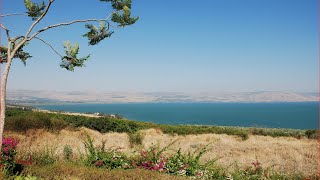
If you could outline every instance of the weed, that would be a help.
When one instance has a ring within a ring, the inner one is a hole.
[[[144,138],[142,134],[140,134],[142,133],[138,131],[134,133],[128,133],[130,146],[133,147],[136,145],[142,145],[143,138]]]
[[[68,161],[71,160],[73,154],[73,150],[72,149],[69,145],[65,145],[63,151],[63,155],[64,159]]]

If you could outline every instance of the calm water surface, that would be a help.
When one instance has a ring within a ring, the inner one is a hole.
[[[164,124],[184,124],[207,125],[233,126],[258,127],[290,128],[299,129],[314,129],[318,128],[318,103],[316,102],[306,103],[139,103],[117,104],[77,104],[55,105],[46,105],[38,106],[38,108],[52,110],[59,110],[73,112],[100,112],[112,114],[118,114],[123,115],[126,119]]]

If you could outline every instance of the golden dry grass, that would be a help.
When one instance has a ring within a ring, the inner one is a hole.
[[[128,180],[126,179],[135,180],[144,180],[148,179],[153,180],[186,180],[186,177],[182,177],[170,175],[152,171],[140,169],[133,169],[127,170],[119,169],[115,169],[111,171],[110,170],[102,169],[91,167],[85,167],[72,164],[67,164],[61,163],[53,165],[45,166],[39,166],[27,169],[25,173],[36,175],[34,176],[41,177],[44,179],[57,180],[62,180],[60,179],[67,180]]]
[[[107,140],[106,148],[118,147],[122,147],[123,152],[130,154],[140,148],[147,148],[154,144],[164,147],[168,145],[171,141],[178,140],[169,148],[175,150],[181,148],[183,152],[194,151],[199,147],[211,143],[209,152],[203,156],[203,161],[219,157],[217,163],[228,168],[232,168],[236,164],[242,167],[250,166],[257,158],[264,168],[273,167],[275,170],[290,173],[302,173],[305,175],[313,175],[317,174],[317,146],[318,144],[316,140],[304,139],[298,139],[287,137],[281,137],[257,136],[251,135],[248,140],[242,141],[239,137],[221,134],[208,134],[180,136],[175,136],[164,134],[159,130],[151,129],[141,131],[144,137],[142,146],[131,148],[127,133],[110,133],[102,134],[96,131],[84,128],[81,128],[77,131],[63,130],[58,133],[54,133],[43,130],[31,130],[24,134],[20,134],[12,132],[7,133],[10,135],[16,137],[20,140],[18,147],[18,152],[24,152],[28,150],[36,151],[42,148],[47,147],[55,149],[56,153],[61,155],[65,145],[71,146],[75,154],[84,153],[84,149],[83,140],[86,133],[95,140],[96,145],[100,145],[102,140]]]

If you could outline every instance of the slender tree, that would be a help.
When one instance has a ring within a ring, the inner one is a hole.
[[[1,54],[0,58],[1,64],[5,64],[5,66],[1,81],[1,92],[0,127],[0,150],[1,148],[5,121],[6,105],[6,89],[8,77],[13,59],[20,59],[25,64],[27,60],[32,57],[28,52],[24,51],[24,47],[32,40],[38,40],[53,50],[61,59],[60,67],[73,72],[75,67],[84,67],[84,62],[89,59],[89,55],[84,57],[78,57],[79,47],[78,43],[72,44],[67,40],[64,44],[64,54],[60,54],[55,48],[46,41],[38,36],[48,30],[59,27],[72,25],[78,23],[84,23],[88,32],[82,36],[87,38],[89,42],[89,45],[96,45],[101,41],[109,37],[115,32],[110,29],[121,28],[135,23],[138,19],[138,17],[131,17],[131,0],[99,0],[102,2],[111,4],[113,11],[106,17],[99,19],[94,18],[90,19],[82,19],[50,25],[50,26],[39,28],[37,27],[40,21],[42,21],[49,12],[50,8],[52,8],[55,0],[48,0],[48,2],[36,3],[31,0],[24,0],[24,4],[26,8],[26,12],[22,13],[1,14],[1,18],[6,18],[14,16],[25,16],[31,18],[33,22],[30,26],[26,33],[19,36],[13,37],[10,36],[11,32],[9,28],[1,23],[0,26],[5,31],[7,39],[7,46],[1,45],[0,50]]]

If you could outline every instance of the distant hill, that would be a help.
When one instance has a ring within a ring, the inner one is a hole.
[[[54,91],[18,90],[8,90],[8,102],[14,104],[44,104],[67,103],[127,103],[150,102],[305,102],[318,101],[317,93],[303,93],[281,92],[272,92],[264,91],[258,92],[236,93],[192,93],[170,92],[107,92],[85,91],[76,91],[72,92]]]

